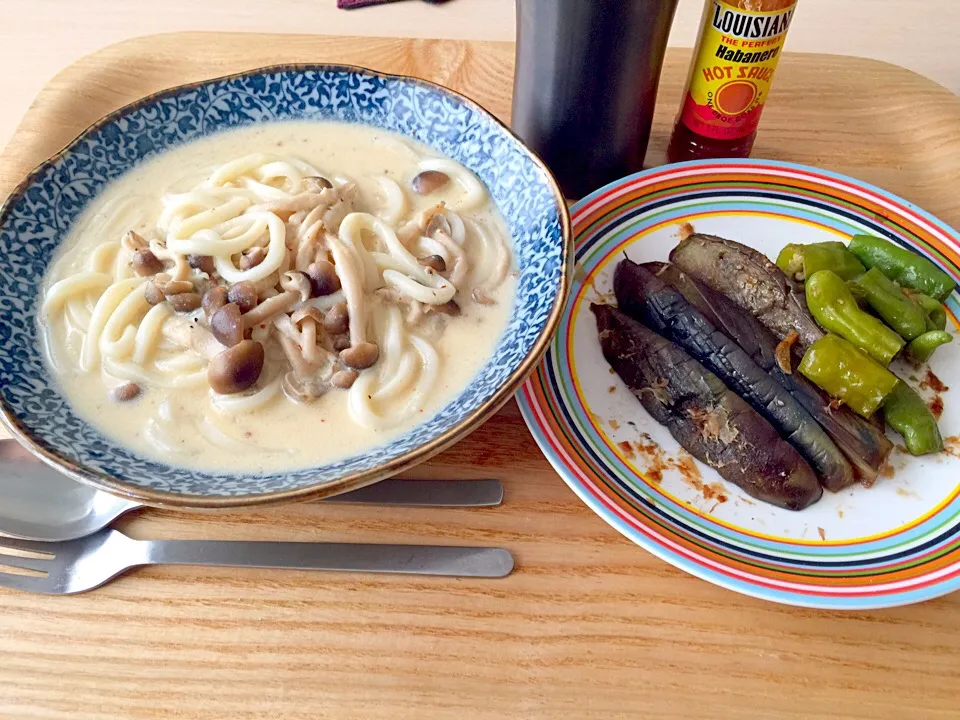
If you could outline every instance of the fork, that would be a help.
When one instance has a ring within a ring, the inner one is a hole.
[[[65,542],[40,542],[0,537],[0,566],[43,573],[47,575],[14,574],[0,567],[0,586],[43,594],[74,594],[94,589],[134,567],[159,564],[298,569],[495,578],[505,577],[513,571],[513,554],[502,548],[380,544],[232,541],[134,540],[115,530],[107,529],[93,535]],[[30,557],[6,554],[11,551],[30,553]]]

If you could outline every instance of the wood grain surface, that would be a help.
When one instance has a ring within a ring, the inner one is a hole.
[[[413,0],[367,8],[357,12],[339,11],[334,0],[168,0],[161,2],[104,0],[0,0],[0,66],[14,70],[0,75],[0,149],[9,141],[15,126],[38,91],[58,70],[88,53],[121,40],[152,33],[211,30],[215,31],[437,38],[464,40],[511,41],[515,38],[515,0],[458,0],[437,4]],[[954,92],[960,92],[960,65],[956,60],[956,31],[960,23],[960,4],[954,0],[804,0],[792,22],[786,49],[793,51],[828,53],[890,60],[937,81]],[[679,0],[669,40],[670,46],[692,47],[695,43],[705,0]]]
[[[50,598],[0,591],[0,718],[189,718],[242,720],[320,718],[515,718],[552,720],[566,718],[960,718],[960,594],[918,606],[876,612],[836,613],[782,607],[740,596],[687,576],[625,540],[582,505],[544,461],[512,402],[496,418],[449,451],[411,473],[411,477],[502,478],[506,504],[491,510],[425,510],[294,505],[253,512],[203,515],[150,510],[121,524],[134,537],[471,543],[508,546],[517,556],[517,572],[503,581],[428,579],[232,569],[147,568],[85,596]],[[279,62],[339,61],[419,75],[466,92],[504,119],[508,119],[513,46],[501,43],[340,38],[187,34],[133,40],[92,55],[55,77],[36,100],[0,162],[0,193],[7,193],[26,172],[99,117],[139,96],[179,83]],[[927,80],[886,64],[830,56],[785,56],[755,155],[818,165],[876,182],[960,226],[960,99]],[[689,55],[669,53],[649,161],[661,159]]]

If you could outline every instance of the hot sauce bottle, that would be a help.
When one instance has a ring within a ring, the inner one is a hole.
[[[668,151],[669,162],[714,158],[744,158],[751,154],[759,122],[795,11],[797,0],[707,0],[703,20],[686,91]]]

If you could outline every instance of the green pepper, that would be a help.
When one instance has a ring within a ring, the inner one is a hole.
[[[846,280],[859,276],[866,270],[859,260],[840,242],[832,241],[813,244],[789,244],[782,250],[777,259],[777,266],[789,276],[796,279],[809,278],[819,270],[831,270]]]
[[[909,287],[924,293],[942,302],[951,294],[956,287],[954,280],[930,261],[918,254],[880,238],[863,235],[853,236],[848,248],[867,268],[878,268],[890,279],[905,287]]]
[[[906,383],[899,381],[893,391],[884,402],[883,407],[884,417],[888,425],[903,437],[908,450],[913,455],[924,455],[942,451],[944,447],[942,438],[935,417],[921,397]]]
[[[777,258],[776,265],[789,277],[793,279],[800,279],[804,271],[803,264],[804,256],[803,251],[804,245],[800,244],[788,244],[782,249]]]
[[[912,291],[904,292],[919,304],[924,310],[927,316],[927,330],[945,330],[946,326],[946,313],[942,304],[935,299],[925,294]]]
[[[892,328],[898,332],[902,338],[909,341],[926,332],[928,315],[919,303],[902,292],[900,287],[876,268],[872,268],[860,277],[852,281],[851,291],[858,290],[866,300],[867,304]]]
[[[885,366],[889,365],[893,358],[904,346],[904,340],[879,320],[860,309],[849,288],[839,276],[830,271],[819,271],[807,280],[805,288],[809,310],[823,328],[848,340]]]
[[[944,331],[934,330],[923,334],[911,341],[907,347],[907,353],[911,360],[918,364],[927,362],[932,356],[935,350],[942,345],[952,342],[952,335]]]
[[[896,376],[847,341],[833,334],[827,334],[808,348],[799,366],[799,372],[830,395],[840,400],[861,416],[868,419],[874,414],[899,381]]]

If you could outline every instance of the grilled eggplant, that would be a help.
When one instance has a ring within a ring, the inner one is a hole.
[[[754,316],[781,341],[794,331],[799,335],[799,348],[804,349],[822,337],[824,333],[816,323],[808,309],[802,285],[789,278],[772,262],[760,252],[736,242],[713,236],[694,233],[678,244],[670,254],[670,260],[683,271],[730,298],[741,308]]]
[[[614,289],[620,310],[676,343],[715,374],[766,418],[810,463],[827,489],[837,491],[856,482],[853,470],[840,451],[823,429],[786,389],[779,384],[753,360],[747,352],[721,331],[677,292],[644,267],[625,259],[619,263],[614,275]]]
[[[892,450],[893,445],[884,434],[883,430],[844,407],[838,408],[831,407],[832,399],[799,373],[787,373],[781,368],[776,357],[778,343],[775,337],[751,315],[738,308],[730,299],[681,271],[677,266],[665,263],[643,263],[644,267],[677,292],[712,323],[740,345],[752,358],[761,367],[794,397],[824,429],[848,460],[860,480],[869,484],[876,480],[880,469]]]
[[[609,363],[656,421],[668,428],[675,439],[697,459],[714,468],[726,479],[757,499],[791,510],[802,510],[820,499],[822,490],[812,469],[795,449],[780,437],[772,426],[720,380],[680,348],[643,325],[608,305],[592,304],[591,309],[596,317],[602,350]]]

